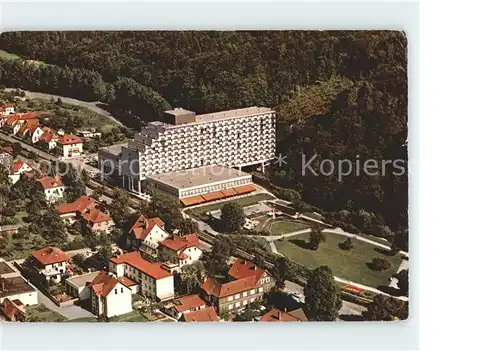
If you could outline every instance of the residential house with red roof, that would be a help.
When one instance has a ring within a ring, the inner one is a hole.
[[[89,285],[90,292],[91,306],[92,313],[98,316],[103,315],[109,318],[132,312],[132,290],[124,284],[112,273],[101,271],[92,281]]]
[[[196,311],[187,314],[183,314],[180,320],[180,321],[187,322],[218,322],[220,318],[219,317],[216,312],[215,308],[213,306],[209,306],[209,307]]]
[[[59,135],[48,127],[44,127],[44,133],[40,135],[39,140],[40,146],[45,149],[49,150],[54,149],[57,145],[57,140],[59,139]]]
[[[15,113],[15,108],[13,104],[8,103],[6,104],[2,104],[0,107],[0,116],[7,116]]]
[[[44,275],[47,280],[52,279],[58,282],[60,281],[62,276],[66,273],[69,257],[61,249],[54,247],[47,247],[36,251],[32,252],[33,265],[39,272],[40,274]]]
[[[33,169],[32,165],[22,160],[19,160],[12,164],[12,165],[10,169],[10,173],[9,177],[11,180],[11,184],[16,184],[19,180],[22,174],[33,171]]]
[[[174,235],[162,241],[160,249],[160,260],[164,257],[168,257],[168,259],[165,263],[171,272],[175,272],[180,273],[183,266],[191,264],[199,260],[202,254],[200,243],[197,234],[187,234],[189,235],[182,236]]]
[[[39,120],[37,119],[30,119],[32,120],[27,120],[26,123],[22,124],[22,125],[17,132],[13,132],[16,136],[23,138],[30,134],[29,133],[30,131],[34,131],[40,124]]]
[[[131,227],[127,235],[127,245],[135,250],[139,250],[151,257],[155,259],[157,256],[159,243],[171,235],[164,229],[164,222],[158,217],[152,218],[148,218],[142,215],[140,215]]]
[[[178,320],[182,317],[182,315],[203,309],[206,307],[206,303],[198,294],[187,295],[173,300],[162,309],[169,315],[173,317]]]
[[[1,304],[0,303],[0,308],[3,314],[7,319],[8,321],[15,322],[24,322],[26,319],[26,312],[25,307],[21,301],[17,299],[11,300],[9,298],[5,298]]]
[[[41,136],[46,132],[52,130],[48,127],[47,127],[39,125],[39,126],[32,131],[30,129],[29,134],[31,141],[32,144],[35,144],[39,142]]]
[[[202,291],[202,296],[207,302],[215,307],[217,311],[224,309],[230,312],[235,312],[244,309],[247,304],[261,300],[264,293],[270,291],[274,284],[274,280],[266,270],[257,266],[253,263],[242,259],[237,259],[229,270],[228,274],[231,281],[224,283],[212,277],[207,278],[201,287]]]
[[[18,115],[9,115],[7,119],[3,122],[2,129],[5,133],[12,134],[13,134],[14,128],[19,122],[20,116]]]
[[[109,271],[113,273],[118,277],[126,277],[137,285],[131,292],[138,293],[150,298],[163,301],[174,297],[174,277],[162,263],[153,263],[146,260],[142,257],[140,252],[135,251],[111,258],[109,262]]]
[[[67,134],[60,137],[57,141],[56,151],[65,158],[70,157],[80,156],[83,152],[83,143],[81,138],[72,134]]]
[[[45,197],[48,202],[54,202],[64,197],[65,189],[66,191],[66,186],[64,185],[60,176],[52,177],[47,176],[42,178],[37,181],[37,188],[44,192]]]
[[[97,201],[84,195],[72,203],[56,206],[56,208],[62,218],[69,223],[72,224],[78,221],[89,228],[94,231],[100,231],[108,233],[113,229],[114,222],[110,215],[104,209],[103,205]]]
[[[297,322],[308,321],[308,319],[304,312],[301,308],[289,312],[285,311],[282,311],[276,308],[274,308],[268,312],[261,317],[258,321],[265,322]]]

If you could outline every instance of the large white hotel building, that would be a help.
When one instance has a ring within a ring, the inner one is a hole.
[[[99,153],[99,161],[121,159],[121,166],[118,173],[123,178],[123,186],[133,191],[142,192],[146,181],[170,191],[180,198],[202,194],[211,190],[226,190],[232,187],[244,185],[249,182],[242,181],[242,174],[234,172],[226,168],[240,168],[246,166],[259,164],[263,165],[275,157],[276,143],[276,114],[272,109],[263,107],[252,107],[199,115],[181,108],[177,108],[165,112],[166,122],[151,122],[133,137],[127,146],[122,146],[120,154],[110,157],[110,147]],[[217,165],[222,167],[208,167]]]

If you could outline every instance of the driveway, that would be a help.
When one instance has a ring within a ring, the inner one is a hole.
[[[83,318],[86,317],[95,317],[92,313],[80,307],[74,305],[66,307],[59,307],[40,291],[35,287],[37,291],[38,295],[38,303],[45,305],[49,309],[60,314],[69,319]]]

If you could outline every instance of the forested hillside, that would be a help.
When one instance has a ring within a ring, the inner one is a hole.
[[[302,152],[308,156],[319,155],[318,159],[369,159],[382,160],[407,159],[406,141],[407,133],[407,43],[404,33],[385,31],[334,31],[184,32],[154,32],[25,32],[5,33],[0,36],[0,49],[28,58],[55,65],[51,71],[30,69],[30,75],[23,74],[22,64],[0,60],[0,84],[39,86],[42,91],[54,91],[68,87],[77,98],[102,99],[133,113],[145,120],[155,119],[166,106],[181,106],[200,113],[256,105],[273,107],[278,111],[279,152],[288,155],[288,165],[270,171],[273,182],[283,187],[296,189],[304,200],[332,214],[333,220],[357,222],[361,231],[376,226],[378,234],[388,231],[386,224],[393,231],[407,228],[408,175],[396,176],[389,169],[384,176],[351,176],[339,181],[335,176],[321,177],[300,174]]]

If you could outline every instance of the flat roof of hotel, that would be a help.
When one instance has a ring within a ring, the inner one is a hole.
[[[182,189],[201,186],[202,185],[226,181],[244,176],[250,176],[250,174],[236,169],[218,165],[212,165],[210,166],[200,167],[181,171],[177,171],[148,176],[151,180],[166,184],[177,189]]]
[[[259,107],[253,106],[255,107],[244,108],[218,112],[199,115],[195,116],[197,123],[203,122],[207,122],[216,120],[239,117],[248,116],[261,113],[272,112],[273,110],[269,108],[265,107]]]
[[[121,152],[123,147],[128,145],[128,143],[122,143],[124,144],[120,144],[112,145],[100,148],[99,151],[105,151],[112,154],[117,155],[119,155]]]

